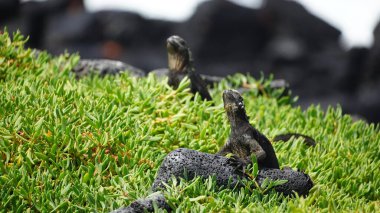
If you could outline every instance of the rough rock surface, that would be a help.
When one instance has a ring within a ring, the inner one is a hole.
[[[222,156],[210,154],[182,148],[180,148],[168,154],[161,165],[153,184],[152,189],[154,192],[164,187],[162,182],[167,183],[172,176],[186,178],[190,180],[197,176],[207,178],[210,176],[215,176],[217,185],[221,186],[230,187],[242,186],[239,180],[247,178],[241,171],[237,170],[232,161],[228,158]],[[301,172],[291,170],[269,169],[261,169],[256,179],[260,184],[266,178],[274,180],[284,179],[289,181],[286,183],[274,189],[277,191],[289,196],[294,191],[301,195],[307,195],[313,184],[309,176]]]
[[[185,177],[184,170],[186,170],[186,175],[187,179],[191,180],[196,176],[200,176],[206,178],[211,175],[215,175],[217,185],[222,186],[229,186],[234,187],[238,185],[240,181],[238,180],[242,178],[242,174],[237,171],[235,167],[230,163],[228,158],[222,156],[209,154],[183,148],[180,148],[168,154],[165,158],[160,167],[153,184],[152,189],[154,192],[165,187],[161,182],[167,183],[172,176],[179,177]]]
[[[78,62],[78,64],[73,68],[73,72],[79,77],[93,73],[97,73],[101,76],[108,75],[112,75],[127,71],[133,76],[140,77],[145,76],[145,73],[140,69],[125,63],[119,61],[102,59],[104,60],[89,60],[83,59]]]
[[[164,209],[168,211],[172,211],[171,210],[170,206],[166,203],[165,197],[159,192],[153,194],[146,198],[137,200],[132,203],[127,207],[120,208],[116,210],[112,211],[112,213],[127,213],[148,212],[153,212],[154,210],[154,204],[158,207],[156,208]]]
[[[288,182],[284,184],[275,187],[276,191],[284,194],[285,195],[292,195],[295,191],[299,196],[304,196],[308,195],[309,191],[313,186],[313,183],[309,175],[306,174],[302,172],[296,171],[289,169],[279,170],[281,169],[261,169],[259,172],[258,176],[256,177],[256,181],[261,185],[266,178],[270,179],[271,180],[288,180]]]
[[[143,199],[136,200],[127,207],[123,207],[112,212],[117,213],[142,212],[144,211],[153,212],[153,202],[155,202],[158,208],[161,208],[170,211],[170,208],[166,202],[164,197],[159,191],[166,187],[161,183],[168,183],[172,177],[183,178],[190,180],[197,176],[207,179],[210,176],[215,176],[217,185],[231,188],[244,186],[240,181],[248,177],[238,170],[230,159],[219,155],[210,154],[184,148],[180,148],[169,153],[165,158],[160,167],[153,184],[152,189],[155,193],[151,196]],[[282,170],[278,169],[269,169],[265,168],[260,170],[256,179],[256,180],[260,186],[266,178],[273,180],[289,180],[285,183],[275,187],[275,190],[286,195],[292,195],[295,191],[301,196],[306,196],[314,184],[308,175],[302,172],[296,171],[289,169]]]

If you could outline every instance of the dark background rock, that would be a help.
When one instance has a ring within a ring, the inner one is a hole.
[[[373,31],[374,39],[374,43],[370,50],[368,62],[368,71],[365,77],[366,77],[365,80],[374,81],[378,81],[380,78],[380,31],[380,21],[375,28],[374,33]]]
[[[236,5],[228,1],[208,1],[198,6],[197,10],[192,17],[181,25],[178,31],[188,42],[193,52],[195,60],[195,64],[199,72],[211,75],[224,75],[232,74],[238,71],[244,72],[259,71],[255,69],[255,61],[261,54],[261,52],[270,39],[271,35],[270,31],[265,24],[261,23],[258,10],[251,9]]]
[[[104,11],[89,13],[84,10],[83,0],[54,0],[39,2],[22,2],[15,0],[5,0],[0,2],[0,27],[7,26],[9,31],[20,29],[23,34],[30,35],[28,46],[46,50],[53,54],[59,54],[67,50],[71,52],[79,52],[82,58],[102,58],[120,60],[147,71],[167,66],[167,59],[165,45],[166,38],[173,34],[181,35],[188,43],[192,50],[196,68],[202,74],[225,76],[237,72],[248,73],[259,78],[262,71],[267,77],[271,72],[278,78],[286,79],[290,84],[290,89],[300,98],[298,103],[304,107],[314,103],[319,103],[324,107],[338,103],[342,105],[344,112],[363,116],[370,122],[380,122],[380,87],[380,22],[374,31],[374,44],[371,48],[354,47],[350,50],[344,49],[340,42],[341,32],[324,21],[308,12],[303,6],[294,1],[276,0],[264,0],[263,8],[253,9],[240,6],[225,0],[207,1],[199,5],[192,17],[183,22],[175,22],[147,19],[135,13],[116,11]]]
[[[0,3],[0,20],[6,20],[12,17],[13,16],[18,15],[19,10],[20,6],[20,0],[1,0]]]

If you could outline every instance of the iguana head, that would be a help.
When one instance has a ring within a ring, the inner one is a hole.
[[[169,70],[171,71],[182,72],[189,65],[190,61],[190,54],[191,56],[190,50],[187,45],[184,39],[176,35],[173,35],[167,39],[167,43],[168,61]]]
[[[248,118],[246,114],[245,107],[243,99],[238,91],[234,90],[226,90],[223,92],[223,96],[224,108],[227,114],[228,118],[231,123],[235,123],[239,120],[249,121],[248,120]]]
[[[240,111],[245,113],[244,101],[239,92],[235,90],[225,90],[223,93],[223,97],[224,107],[226,111],[227,112],[231,112],[236,111],[236,112]]]

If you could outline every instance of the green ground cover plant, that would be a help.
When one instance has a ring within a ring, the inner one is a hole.
[[[198,95],[193,96],[188,90],[189,80],[184,80],[176,91],[171,88],[165,82],[152,75],[143,78],[130,77],[128,73],[102,78],[90,76],[77,80],[70,70],[79,61],[79,56],[64,54],[55,58],[43,52],[38,54],[24,47],[25,39],[18,33],[11,36],[5,30],[0,36],[0,212],[57,212],[92,211],[107,212],[129,204],[136,199],[147,196],[159,166],[167,153],[180,147],[184,147],[214,154],[224,143],[228,137],[230,129],[224,112],[221,94],[224,89],[240,85],[252,88],[251,92],[243,94],[250,123],[270,138],[280,133],[297,132],[312,136],[319,143],[314,147],[308,147],[298,138],[285,143],[275,143],[274,147],[281,165],[301,169],[310,175],[315,184],[308,197],[285,197],[270,190],[264,194],[262,189],[251,190],[247,187],[235,190],[218,188],[212,178],[205,180],[197,179],[190,181],[172,181],[164,193],[170,205],[180,212],[251,212],[255,211],[278,212],[328,212],[335,211],[380,212],[380,125],[368,124],[362,121],[353,121],[351,117],[343,114],[340,107],[331,107],[324,111],[318,106],[311,106],[305,110],[292,106],[293,98],[280,96],[281,92],[268,87],[270,80],[256,80],[248,76],[237,74],[217,84],[211,92],[214,100],[210,102],[202,101]]]

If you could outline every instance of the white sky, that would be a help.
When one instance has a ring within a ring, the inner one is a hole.
[[[349,46],[368,46],[372,44],[372,33],[375,26],[380,20],[380,0],[296,0],[305,6],[309,11],[318,16],[339,29],[343,32],[343,43]],[[190,17],[194,11],[198,3],[206,0],[158,0],[160,1],[145,0],[85,0],[86,7],[91,11],[95,11],[105,9],[112,9],[134,11],[139,13],[146,17],[151,18],[181,21]],[[245,6],[259,7],[262,1],[260,0],[231,0]]]
[[[373,31],[376,25],[380,20],[380,0],[297,0],[300,2],[312,13],[320,17],[343,32],[343,41],[349,46],[357,45],[367,46],[371,45],[373,40]]]

